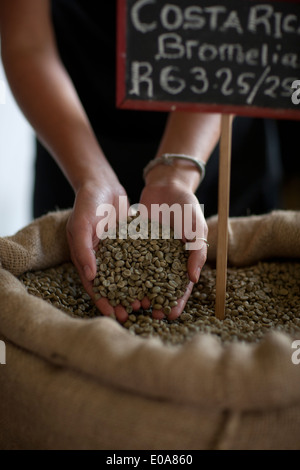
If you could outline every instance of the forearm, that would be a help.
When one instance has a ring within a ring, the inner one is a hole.
[[[9,82],[13,92],[21,108],[41,140],[56,160],[75,191],[86,182],[97,178],[106,181],[115,176],[102,152],[72,83],[59,60],[55,54],[36,51],[9,52],[3,55],[5,67]]]
[[[183,154],[191,156],[200,160],[206,164],[220,137],[220,127],[221,119],[219,114],[176,112],[169,115],[167,125],[156,155],[158,157],[165,153]],[[179,182],[195,191],[200,181],[200,176],[194,164],[181,160],[174,160],[172,166],[168,166],[160,165],[152,169],[147,176],[146,181],[147,184],[159,183],[163,184],[171,182]]]

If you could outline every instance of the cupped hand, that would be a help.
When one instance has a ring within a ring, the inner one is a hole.
[[[120,185],[114,183],[113,187],[94,184],[84,186],[78,190],[73,209],[67,224],[67,235],[72,260],[77,269],[84,288],[93,300],[99,311],[106,316],[115,316],[119,322],[124,323],[128,318],[128,314],[125,308],[121,305],[113,307],[106,298],[95,299],[95,294],[93,290],[93,281],[97,272],[95,253],[99,243],[99,238],[97,234],[97,225],[100,221],[96,211],[100,204],[110,204],[115,208],[117,219],[119,215],[119,197],[123,196],[122,200],[128,210],[129,205],[125,189]],[[180,204],[183,208],[186,203],[192,205],[192,226],[183,233],[181,238],[185,242],[196,237],[192,232],[198,222],[198,234],[205,239],[207,235],[207,226],[198,201],[194,194],[179,185],[157,186],[151,185],[144,188],[141,196],[140,203],[146,206],[151,217],[151,204],[166,204],[171,205],[175,203]],[[168,320],[174,320],[181,314],[192,291],[194,283],[198,281],[201,270],[206,260],[207,248],[205,243],[201,242],[198,249],[191,250],[188,260],[188,268],[189,282],[182,298],[178,300],[177,306],[173,308],[168,316]],[[141,307],[146,310],[150,308],[150,301],[146,297],[141,301],[137,300],[131,304],[134,311],[138,311]],[[161,319],[165,317],[163,311],[152,310],[153,318]]]
[[[192,291],[194,284],[198,282],[201,271],[206,261],[207,255],[207,245],[202,239],[207,239],[208,228],[199,201],[193,192],[180,183],[171,183],[167,184],[152,184],[145,186],[140,199],[140,204],[146,206],[150,218],[154,218],[151,215],[151,206],[155,204],[161,205],[166,204],[170,207],[174,204],[178,204],[181,208],[182,217],[181,221],[175,218],[171,219],[171,224],[176,234],[184,243],[191,242],[189,245],[189,254],[187,267],[189,280],[185,293],[177,302],[177,306],[172,308],[168,316],[168,320],[174,320],[180,316]],[[163,319],[165,316],[163,311],[153,310],[152,314],[154,318]],[[144,299],[144,305],[150,306],[150,302]],[[160,217],[159,221],[161,224],[162,220]]]
[[[119,199],[122,195],[122,203],[125,206],[126,214],[129,206],[127,195],[125,190],[120,184],[116,182],[112,185],[91,182],[83,186],[77,192],[73,209],[67,223],[67,237],[70,250],[71,258],[78,271],[81,281],[86,291],[90,296],[101,313],[107,316],[115,315],[120,322],[125,321],[128,315],[124,307],[120,306],[115,308],[110,305],[108,299],[104,298],[96,300],[93,288],[93,281],[96,275],[97,270],[95,253],[99,243],[99,238],[97,234],[97,226],[100,220],[97,211],[98,207],[102,204],[108,204],[115,208],[117,220],[119,216]],[[140,307],[140,303],[135,302],[132,308],[136,309]]]

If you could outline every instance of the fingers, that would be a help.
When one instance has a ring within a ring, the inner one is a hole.
[[[148,297],[145,297],[143,300],[142,298],[141,305],[144,310],[148,310],[150,308],[151,304],[150,299],[149,301]]]
[[[132,304],[133,311],[138,311],[141,307],[141,303],[140,301],[136,299]]]
[[[102,298],[94,302],[99,311],[105,316],[115,316],[117,320],[121,323],[122,323],[126,322],[128,318],[128,314],[126,310],[121,304],[114,307],[110,304],[108,299],[103,297]]]
[[[170,313],[168,316],[168,320],[172,321],[176,319],[180,316],[183,311],[189,297],[190,297],[193,287],[193,282],[189,282],[189,283],[183,297],[181,297],[178,301],[177,306],[176,306],[172,308]]]
[[[161,310],[157,310],[153,309],[152,312],[152,318],[156,319],[161,320],[165,318],[165,314]]]
[[[183,296],[177,301],[177,305],[171,309],[171,311],[167,317],[168,321],[172,321],[176,319],[180,316],[183,311],[189,297],[190,297],[194,284],[193,282],[189,282],[189,283]],[[165,318],[167,316],[161,310],[157,310],[153,309],[152,313],[152,317],[155,319],[161,320]]]
[[[71,215],[71,217],[68,222],[67,229],[67,236],[71,254],[71,258],[77,269],[84,285],[92,281],[96,275],[96,262],[93,243],[93,231],[90,224],[76,224],[77,226],[75,230]]]
[[[127,321],[129,315],[125,308],[120,304],[115,307],[112,306],[107,298],[103,297],[96,301],[95,300],[95,304],[99,311],[105,316],[111,316],[115,315],[116,319],[121,323],[123,323]],[[137,300],[132,303],[133,312],[134,311],[138,311],[141,307],[141,301]],[[92,294],[92,299],[94,295],[95,294]]]
[[[206,261],[207,255],[207,242],[206,242],[208,231],[207,225],[201,207],[199,203],[194,203],[191,208],[189,205],[189,210],[184,220],[184,236],[181,240],[186,244],[185,247],[189,251],[188,266],[188,272],[190,280],[194,283],[198,283],[201,271]]]
[[[119,305],[115,307],[115,315],[117,319],[120,323],[124,323],[126,322],[128,318],[128,314],[126,310],[122,305]]]
[[[102,314],[106,316],[110,316],[114,315],[115,311],[114,307],[110,304],[107,298],[102,297],[102,298],[96,301],[95,300],[95,304],[98,309]]]
[[[205,242],[203,242],[203,247],[199,250],[191,250],[189,256],[187,264],[187,266],[189,278],[193,283],[197,283],[199,280],[201,271],[206,261],[207,255],[207,246]]]
[[[94,302],[99,311],[105,316],[111,316],[115,315],[116,319],[121,323],[125,323],[128,319],[128,313],[125,308],[120,304],[115,307],[112,306],[107,298],[102,298]],[[190,281],[183,296],[178,301],[177,306],[173,307],[170,313],[166,318],[170,321],[177,319],[183,311],[187,301],[191,294],[193,287],[194,283]],[[133,311],[137,311],[141,308],[148,310],[151,306],[151,302],[146,296],[142,301],[136,300],[131,304]],[[162,310],[152,309],[152,316],[154,319],[161,320],[165,318],[166,316]],[[94,294],[92,291],[91,297],[93,298]]]

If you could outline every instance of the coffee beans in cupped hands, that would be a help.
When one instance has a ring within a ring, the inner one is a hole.
[[[108,299],[109,303],[114,307],[121,304],[129,314],[133,311],[131,304],[136,300],[142,300],[145,296],[149,299],[152,309],[164,311],[165,316],[169,314],[172,308],[176,306],[178,299],[183,296],[189,282],[187,270],[187,262],[189,253],[181,240],[175,238],[173,230],[167,230],[157,224],[157,232],[158,238],[150,238],[153,233],[150,219],[144,229],[136,230],[134,239],[128,232],[128,228],[135,217],[129,217],[126,223],[116,229],[116,238],[106,238],[100,241],[96,254],[97,274],[93,284],[93,289],[96,301],[103,297]]]

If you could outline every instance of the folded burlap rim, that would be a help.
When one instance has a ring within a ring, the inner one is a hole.
[[[201,334],[188,343],[178,346],[167,346],[153,338],[146,339],[130,335],[127,330],[110,318],[101,317],[89,320],[72,318],[41,299],[29,295],[16,276],[28,270],[45,269],[71,260],[66,237],[66,224],[70,210],[49,214],[35,221],[13,236],[0,239],[0,337],[49,363],[74,370],[106,385],[149,398],[208,407],[212,407],[216,410],[256,410],[283,407],[300,402],[300,365],[294,365],[291,359],[293,351],[291,338],[286,334],[275,332],[270,333],[258,344],[236,343],[222,346],[211,334]],[[300,257],[300,212],[277,211],[266,215],[230,219],[228,261],[235,266],[251,265],[261,260],[280,258],[288,258],[296,262]],[[209,233],[209,244],[208,261],[214,262],[216,254],[217,217],[208,219]]]

